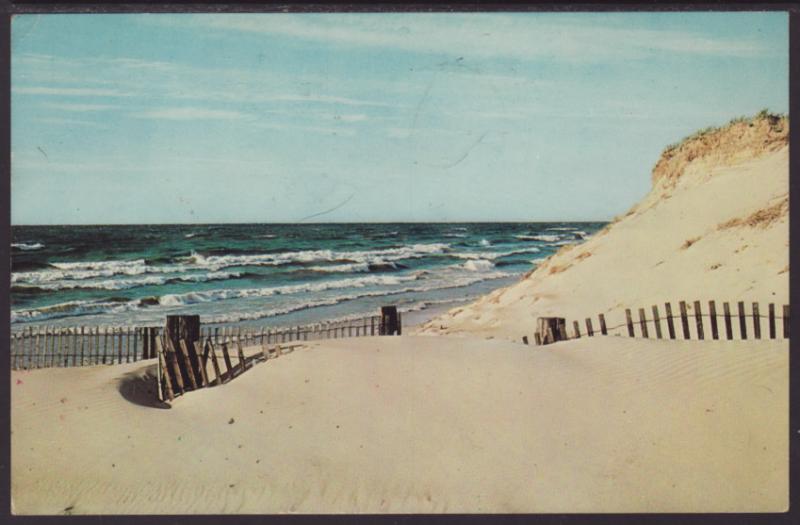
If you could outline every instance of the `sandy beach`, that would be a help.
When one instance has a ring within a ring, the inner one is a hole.
[[[148,407],[145,376],[153,374],[152,362],[105,367],[19,372],[12,374],[12,486],[15,514],[171,513],[644,512],[757,512],[786,510],[788,494],[788,349],[785,341],[687,343],[604,337],[535,348],[514,343],[466,338],[402,336],[318,342],[257,366],[231,383],[187,394],[168,409]]]

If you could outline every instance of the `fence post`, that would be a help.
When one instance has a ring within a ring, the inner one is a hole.
[[[727,340],[732,340],[733,338],[732,323],[729,302],[723,302],[724,321],[726,330],[726,336]]]
[[[776,333],[775,310],[775,306],[773,302],[768,305],[769,325],[769,339],[776,339]]]
[[[581,337],[580,328],[578,321],[573,321],[574,330],[576,339]]]
[[[649,336],[646,317],[644,308],[639,308],[639,314],[641,331],[644,338],[648,338]]]
[[[704,331],[702,317],[701,306],[700,301],[694,301],[695,315],[696,324],[697,330],[697,335],[699,340],[704,340]]]
[[[790,337],[790,305],[786,304],[787,305],[783,305],[783,332],[784,338],[789,339]]]
[[[658,308],[656,305],[652,305],[652,309],[654,321],[654,325],[657,339],[662,339],[662,331],[660,323],[660,318]]]
[[[716,309],[716,305],[714,299],[709,302],[709,314],[711,323],[712,337],[715,341],[719,339],[718,327]]]
[[[753,302],[752,305],[753,312],[754,334],[754,339],[761,339],[761,330],[760,317],[759,306],[758,302]]]
[[[191,378],[192,387],[196,389],[196,382],[193,380],[200,375],[197,356],[194,347],[194,342],[200,339],[200,322],[199,315],[167,315],[164,329],[164,337],[168,339],[171,347],[178,353],[183,353],[180,341],[185,339],[187,352],[186,359],[177,360],[182,374]]]
[[[602,313],[598,315],[600,326],[601,334],[604,335],[608,335],[604,313],[603,315]]]
[[[665,302],[665,309],[668,328],[669,337],[674,340],[676,337],[673,314],[670,302]]]
[[[383,306],[381,309],[380,335],[384,336],[387,335],[395,335],[396,332],[399,336],[400,329],[399,325],[398,314],[396,306]]]
[[[686,302],[680,300],[679,305],[681,319],[683,334],[685,339],[690,339],[690,336],[688,320]]]
[[[594,334],[593,331],[592,323],[590,318],[586,318],[585,321],[587,333],[588,338],[589,337],[593,337]]]
[[[540,334],[541,340],[541,344],[545,345],[566,339],[566,322],[564,318],[552,317],[539,317],[537,320],[537,328],[536,333]]]
[[[628,308],[625,309],[626,322],[628,334],[629,337],[635,337],[633,325],[631,310]]]
[[[746,341],[747,337],[747,333],[745,312],[744,303],[743,301],[738,301],[738,309],[741,339]]]
[[[41,339],[40,340],[41,332],[41,326],[37,326],[35,344],[35,357],[36,369],[41,367],[40,351],[40,347]]]
[[[163,347],[160,343],[160,340],[156,340],[155,349],[158,359],[158,369],[160,373],[158,375],[158,384],[159,400],[164,401],[163,396],[161,382],[162,376],[163,376],[165,388],[168,398],[170,401],[174,400],[174,393],[168,369],[167,361]]]

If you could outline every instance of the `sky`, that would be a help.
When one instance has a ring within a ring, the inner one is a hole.
[[[788,112],[788,18],[786,13],[719,13],[267,14],[19,15],[12,20],[12,224],[82,224],[255,222],[529,221],[608,220],[624,212],[650,190],[650,173],[663,148],[696,130],[763,109]]]

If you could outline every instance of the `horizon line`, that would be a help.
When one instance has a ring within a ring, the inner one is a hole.
[[[581,219],[575,220],[562,219],[558,220],[465,220],[443,221],[339,221],[317,222],[171,222],[115,223],[47,223],[11,224],[11,227],[40,227],[49,226],[72,227],[105,226],[195,226],[218,225],[272,225],[287,226],[310,225],[350,225],[373,224],[379,225],[400,224],[504,224],[527,223],[593,223],[610,222],[614,219],[595,220],[589,219]]]

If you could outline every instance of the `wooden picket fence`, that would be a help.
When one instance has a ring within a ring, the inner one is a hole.
[[[763,339],[790,339],[790,305],[782,305],[780,315],[776,314],[776,304],[768,303],[766,316],[758,302],[752,302],[748,313],[745,301],[736,302],[737,311],[733,313],[729,302],[722,302],[722,311],[718,310],[716,300],[708,301],[708,308],[704,313],[702,301],[697,300],[690,305],[685,301],[679,301],[677,316],[670,302],[665,302],[663,317],[657,304],[650,307],[651,317],[646,308],[638,308],[638,318],[634,318],[632,309],[626,308],[624,322],[608,326],[604,314],[598,314],[600,335],[625,335],[632,337],[663,339],[732,340]],[[581,334],[581,322],[572,320],[572,331],[568,334],[568,326],[564,318],[540,318],[540,326],[534,334],[535,342],[539,345],[586,336],[592,337],[598,334],[593,328],[591,317],[585,319],[585,332]],[[527,343],[527,337],[523,337],[523,342]],[[766,327],[761,325],[766,321]]]
[[[34,326],[12,333],[10,353],[12,370],[128,363],[156,357],[156,340],[164,334],[164,327],[117,326],[73,327]],[[291,342],[346,337],[358,337],[379,334],[381,316],[367,316],[357,318],[291,327],[201,327],[200,334],[203,340],[209,339],[216,345],[237,341],[244,345],[265,344],[281,344]]]
[[[74,327],[37,326],[27,328],[11,334],[11,369],[23,369],[79,366],[126,363],[155,357],[155,340],[161,333],[162,327],[107,326],[87,327],[88,326]]]

